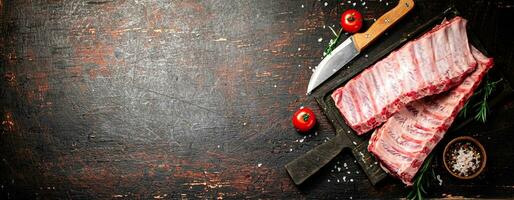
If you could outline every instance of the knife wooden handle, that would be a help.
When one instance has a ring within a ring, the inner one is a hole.
[[[373,41],[390,27],[398,21],[410,11],[411,11],[414,6],[414,0],[400,0],[397,6],[392,9],[386,13],[376,20],[366,32],[361,33],[357,33],[352,36],[356,48],[360,51],[365,48]]]

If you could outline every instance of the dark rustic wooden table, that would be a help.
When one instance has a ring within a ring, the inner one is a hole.
[[[315,102],[305,94],[312,67],[316,66],[328,41],[332,36],[328,26],[338,27],[338,16],[344,10],[354,6],[364,14],[367,24],[395,5],[395,0],[344,0],[277,1],[251,0],[246,1],[208,0],[203,1],[105,0],[0,0],[0,123],[0,193],[2,199],[87,199],[98,198],[155,199],[200,198],[268,198],[272,199],[333,198],[378,198],[405,197],[408,190],[398,181],[389,178],[376,186],[370,184],[351,156],[343,153],[306,184],[296,188],[282,166],[334,135],[334,130],[323,116]],[[514,197],[514,137],[512,123],[514,102],[509,99],[494,110],[487,124],[472,123],[462,134],[475,136],[485,145],[490,157],[486,170],[477,180],[459,182],[442,169],[439,154],[436,158],[435,170],[440,179],[429,191],[432,197],[464,196],[469,197]],[[450,3],[455,3],[470,23],[509,81],[514,77],[513,24],[514,3],[510,1],[443,1],[417,0],[416,13],[421,14],[437,14]],[[295,132],[290,121],[291,113],[302,105],[313,107],[320,120],[316,133],[304,136]],[[443,143],[459,134],[446,137]]]

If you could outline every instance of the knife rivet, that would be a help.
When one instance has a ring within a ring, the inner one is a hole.
[[[387,17],[384,21],[386,22],[384,23],[389,23],[390,22],[388,18]]]
[[[368,38],[371,36],[369,34],[365,34],[365,37]]]
[[[404,6],[409,7],[409,4],[407,3],[404,4],[406,5]]]

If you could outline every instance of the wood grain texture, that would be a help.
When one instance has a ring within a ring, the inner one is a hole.
[[[357,50],[361,51],[368,46],[387,30],[395,24],[415,7],[415,4],[413,0],[400,0],[396,6],[387,12],[383,15],[377,18],[375,22],[363,32],[359,33],[355,33],[353,36],[353,40],[355,44]]]
[[[334,130],[322,115],[316,103],[304,94],[312,69],[319,61],[325,46],[332,35],[327,26],[338,27],[339,13],[353,6],[345,1],[265,1],[207,0],[203,1],[97,0],[17,0],[0,0],[0,160],[0,193],[3,199],[88,199],[99,198],[154,199],[233,198],[341,198],[404,197],[407,192],[399,182],[391,179],[372,187],[352,157],[341,155],[313,179],[300,187],[295,187],[283,167],[286,163],[333,136]],[[434,186],[432,196],[513,197],[514,190],[513,170],[514,166],[512,112],[514,102],[508,101],[495,113],[490,123],[469,128],[472,132],[487,148],[490,161],[483,176],[471,182],[461,182],[451,178],[437,162],[437,172],[443,181],[442,186]],[[512,83],[514,58],[511,22],[513,18],[514,5],[507,1],[454,1],[466,17]],[[290,116],[299,106],[311,106],[319,117],[318,133],[304,136],[297,134],[291,125]],[[359,1],[354,5],[364,14],[366,26],[395,5],[398,1]],[[415,12],[437,13],[447,5],[445,1],[419,1]]]

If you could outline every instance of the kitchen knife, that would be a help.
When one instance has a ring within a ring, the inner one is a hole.
[[[354,58],[365,48],[379,36],[409,12],[413,9],[414,4],[413,0],[400,0],[398,5],[376,20],[366,32],[361,33],[357,33],[348,38],[343,42],[320,62],[311,77],[308,85],[307,94],[311,94],[311,92],[334,74]]]

